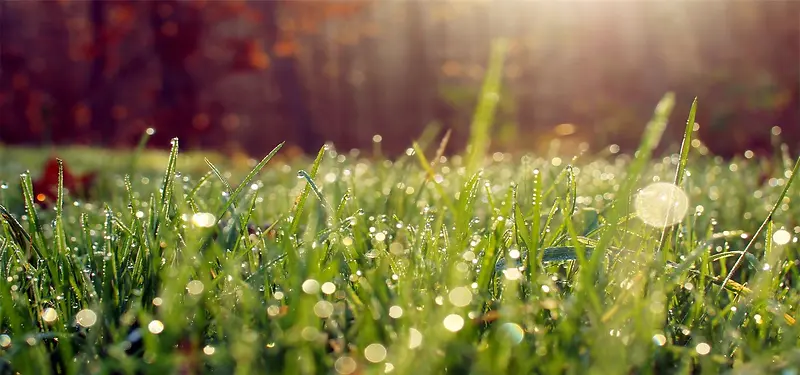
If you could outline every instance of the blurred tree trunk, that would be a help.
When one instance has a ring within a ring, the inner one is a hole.
[[[430,58],[427,52],[429,39],[423,21],[424,13],[422,8],[426,3],[419,1],[409,1],[404,3],[406,7],[407,37],[406,45],[408,49],[406,56],[410,57],[402,74],[406,77],[403,100],[403,108],[405,117],[401,120],[404,124],[394,130],[399,138],[395,143],[399,145],[407,145],[418,132],[425,127],[432,117],[431,102],[437,90],[437,75],[430,70]]]
[[[267,47],[270,53],[271,67],[272,73],[279,90],[284,107],[288,109],[288,115],[296,133],[298,145],[306,152],[316,153],[324,142],[316,132],[308,103],[306,89],[301,80],[297,59],[293,53],[282,53],[279,43],[287,42],[280,39],[279,18],[279,10],[281,3],[277,1],[265,1],[263,5],[265,12],[264,30]]]
[[[0,47],[0,74],[0,95],[3,99],[0,103],[0,142],[13,144],[18,143],[24,143],[31,140],[32,136],[25,114],[29,93],[28,87],[19,84],[23,79],[27,79],[27,68],[28,64],[25,57],[16,47],[11,45],[8,31],[13,30],[15,18],[10,17],[8,3],[0,0]]]
[[[101,144],[109,144],[113,136],[116,127],[111,114],[111,108],[113,104],[113,95],[92,95],[97,91],[103,89],[107,82],[106,74],[108,55],[107,27],[105,18],[107,0],[90,0],[90,18],[93,34],[93,56],[88,87],[89,105],[91,115],[90,138]]]
[[[180,136],[182,141],[190,147],[197,146],[202,135],[194,131],[192,121],[198,107],[198,88],[187,66],[188,58],[196,52],[203,26],[202,15],[194,5],[174,0],[158,0],[151,3],[151,25],[154,37],[154,49],[162,70],[161,75],[161,88],[156,105],[156,132],[154,142],[159,145],[166,144],[169,138]]]
[[[70,34],[65,21],[68,17],[64,4],[57,2],[44,2],[45,10],[42,15],[48,22],[44,23],[39,32],[38,36],[48,47],[50,54],[46,62],[50,68],[31,76],[31,82],[37,81],[32,87],[36,92],[28,111],[30,125],[40,129],[39,134],[40,139],[58,144],[78,141],[82,141],[76,136],[80,128],[89,125],[87,114],[81,102],[85,95],[84,87],[75,75],[67,73],[76,66],[70,56]]]

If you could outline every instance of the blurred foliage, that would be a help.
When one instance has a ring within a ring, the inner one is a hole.
[[[116,147],[132,147],[146,127],[157,129],[152,144],[166,149],[171,138],[179,135],[188,149],[212,148],[228,154],[261,154],[267,145],[285,140],[304,152],[314,152],[327,140],[342,148],[369,148],[374,133],[383,135],[382,151],[392,156],[403,152],[412,139],[434,121],[453,131],[448,153],[461,151],[469,138],[469,125],[493,39],[503,37],[510,41],[492,140],[493,150],[548,149],[556,138],[564,148],[603,147],[611,143],[631,151],[655,103],[665,90],[677,93],[679,114],[696,95],[704,105],[697,116],[701,137],[715,153],[728,155],[746,150],[768,150],[771,127],[782,126],[784,139],[794,148],[800,140],[800,96],[799,3],[790,1],[673,3],[640,1],[609,4],[566,4],[546,2],[445,2],[212,1],[193,0],[1,2],[0,12],[0,142],[14,144],[89,144]],[[569,135],[555,130],[564,123],[574,126]],[[666,134],[674,141],[679,133]]]

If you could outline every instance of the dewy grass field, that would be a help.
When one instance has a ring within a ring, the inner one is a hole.
[[[78,200],[59,187],[56,202],[46,209],[36,204],[29,173],[17,174],[39,165],[29,151],[5,150],[2,155],[0,266],[0,374],[199,374],[444,374],[578,374],[797,373],[800,363],[798,312],[798,189],[790,185],[799,167],[784,151],[768,157],[721,160],[690,147],[694,110],[690,114],[683,146],[665,157],[653,156],[673,101],[667,96],[658,106],[635,156],[604,153],[565,159],[497,154],[480,169],[466,158],[436,156],[436,142],[423,138],[398,160],[370,160],[324,148],[312,163],[269,162],[278,147],[249,172],[225,163],[184,163],[176,142],[158,174],[142,162],[150,153],[103,158],[75,155],[74,168],[103,167],[92,200]],[[772,173],[760,180],[769,163]]]

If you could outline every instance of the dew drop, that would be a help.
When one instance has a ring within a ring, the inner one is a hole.
[[[51,323],[55,321],[58,317],[58,314],[56,310],[52,308],[48,307],[48,308],[44,309],[41,314],[42,319],[47,323]]]
[[[87,309],[83,309],[76,314],[76,323],[83,327],[90,327],[95,324],[97,320],[97,316],[95,312],[91,310]]]
[[[4,348],[8,348],[11,344],[12,342],[11,337],[5,334],[1,334],[0,337],[0,347]]]

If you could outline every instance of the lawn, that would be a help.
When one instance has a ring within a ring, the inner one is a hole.
[[[724,160],[706,153],[701,142],[691,142],[694,112],[690,113],[684,143],[654,156],[670,107],[667,98],[656,109],[635,156],[603,151],[575,156],[490,154],[482,165],[470,155],[438,156],[439,139],[422,139],[396,160],[369,158],[325,147],[314,159],[280,159],[280,146],[258,163],[233,164],[217,156],[206,163],[202,153],[181,154],[175,141],[171,153],[77,149],[57,151],[75,173],[100,170],[88,200],[56,186],[57,198],[40,203],[32,184],[50,150],[0,149],[0,271],[0,374],[264,374],[716,374],[721,372],[797,374],[800,363],[800,327],[796,324],[800,203],[792,178],[799,167],[786,151]]]

